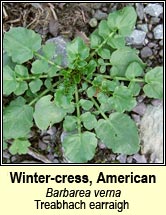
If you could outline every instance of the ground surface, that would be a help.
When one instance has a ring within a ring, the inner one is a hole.
[[[77,36],[82,37],[87,43],[89,34],[95,29],[91,23],[91,19],[95,18],[98,23],[111,12],[122,8],[127,5],[131,5],[135,7],[138,15],[137,24],[137,29],[144,25],[146,33],[146,37],[142,44],[132,44],[133,47],[137,48],[140,52],[140,57],[151,67],[163,65],[163,39],[155,39],[153,30],[156,26],[163,23],[163,13],[156,17],[154,17],[144,12],[144,9],[149,3],[138,3],[140,4],[132,3],[40,3],[4,3],[3,14],[3,31],[4,33],[12,27],[22,26],[34,30],[42,35],[43,43],[48,39],[60,35],[70,40]],[[44,133],[40,133],[39,131],[33,130],[31,136],[32,147],[30,149],[27,155],[17,156],[19,155],[12,156],[6,149],[3,154],[3,161],[6,163],[45,163],[49,162],[56,163],[61,163],[66,162],[62,155],[61,145],[60,140],[62,132],[63,132],[60,125],[49,130]],[[148,155],[142,155],[140,151],[139,155],[128,156],[113,154],[110,150],[106,149],[101,143],[96,150],[96,154],[93,160],[89,161],[91,163],[142,163],[148,162]],[[133,111],[132,116],[137,122],[139,124],[142,115],[146,108],[146,105],[153,102],[160,103],[160,101],[151,101],[144,99],[144,95],[140,95],[139,100],[141,104],[137,110]],[[10,97],[4,99],[4,104],[6,104],[10,101]]]

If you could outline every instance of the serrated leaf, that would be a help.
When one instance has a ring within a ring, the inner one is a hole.
[[[81,115],[81,121],[82,121],[85,128],[89,130],[92,130],[95,126],[97,122],[96,117],[92,114],[89,112],[87,112]]]
[[[36,79],[32,81],[29,83],[30,90],[31,88],[32,93],[34,93],[38,92],[43,84],[43,83],[40,79]]]
[[[63,127],[65,131],[70,131],[68,132],[73,131],[77,128],[77,117],[73,116],[66,116],[64,122],[63,123]]]
[[[64,149],[65,158],[66,156],[71,162],[76,163],[84,163],[93,158],[97,144],[97,140],[94,133],[88,132],[83,132],[85,133],[75,134],[71,135],[66,137],[63,142],[62,145]]]
[[[5,66],[3,69],[3,94],[8,95],[9,95],[16,89],[17,83],[14,71],[8,66]]]
[[[118,86],[117,88],[116,86],[114,93],[113,92],[113,97],[109,98],[109,102],[113,103],[113,105],[116,111],[121,112],[121,113],[125,111],[130,111],[135,107],[137,103],[135,97],[134,99],[133,95],[129,89],[125,86]]]
[[[31,73],[32,72],[34,74],[38,74],[47,73],[50,67],[49,66],[47,62],[43,60],[36,60],[36,61],[32,63]]]
[[[144,91],[147,96],[151,98],[162,99],[163,97],[163,68],[161,67],[157,67],[147,72],[145,76],[145,82],[147,83],[143,88]]]
[[[21,97],[18,97],[17,99],[11,102],[9,106],[5,108],[3,118],[3,127],[4,135],[5,139],[17,138],[24,137],[28,134],[33,124],[32,119],[33,121],[33,108],[28,105],[25,104],[25,100]]]
[[[31,145],[29,141],[27,140],[15,139],[9,149],[9,152],[13,155],[17,154],[17,153],[21,155],[22,154],[27,154],[28,150],[28,147]]]
[[[145,65],[142,61],[138,56],[136,50],[132,49],[129,47],[125,47],[120,49],[119,49],[113,52],[110,59],[110,62],[116,72],[114,70],[113,73],[117,73],[116,74],[112,74],[112,69],[111,70],[111,75],[115,76],[125,76],[125,74],[126,70],[130,63],[134,62],[138,62],[143,69],[145,66]]]
[[[16,89],[14,90],[14,94],[17,95],[22,95],[28,88],[28,86],[26,82],[24,81],[20,82],[17,82]]]
[[[46,130],[49,126],[59,122],[63,119],[66,113],[63,109],[55,105],[55,103],[50,101],[52,97],[51,95],[47,95],[38,100],[38,101],[35,106],[34,119],[37,126],[42,130]]]
[[[108,19],[108,25],[112,31],[118,30],[118,33],[124,36],[130,35],[134,28],[136,22],[137,16],[137,15],[134,8],[129,6],[128,7],[124,7],[123,9],[115,11],[115,12],[109,14]]]
[[[93,106],[93,102],[92,102],[89,100],[84,99],[80,99],[79,104],[80,102],[81,107],[85,110],[88,110],[92,108]]]
[[[143,69],[142,68],[138,62],[133,62],[129,64],[126,71],[125,76],[130,80],[134,79],[134,78],[139,76],[143,73]]]
[[[130,117],[125,114],[116,112],[117,113],[112,113],[109,118],[109,119],[106,120],[102,119],[99,120],[95,129],[97,135],[100,139],[108,148],[112,149],[114,153],[120,153],[130,155],[135,153],[138,152],[138,151],[140,147],[139,142],[139,138],[137,128],[134,122]]]
[[[38,51],[41,47],[41,37],[33,31],[22,27],[11,28],[8,32],[5,33],[4,38],[3,44],[6,51],[8,55],[12,57],[13,62],[17,62],[17,63],[21,64],[33,58],[33,53],[34,51]]]

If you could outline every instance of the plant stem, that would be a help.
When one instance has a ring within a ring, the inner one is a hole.
[[[54,62],[53,62],[50,60],[49,60],[43,56],[38,53],[39,52],[34,52],[35,55],[41,59],[46,61],[50,64],[56,66],[57,66],[58,69],[62,69],[64,68],[58,65]]]
[[[113,80],[127,81],[140,82],[145,82],[144,79],[139,78],[135,78],[131,80],[128,79],[124,77],[112,77],[108,75],[98,74],[94,74],[92,75],[97,76],[102,75],[102,77]]]
[[[116,32],[111,32],[108,36],[98,47],[98,48],[93,51],[90,55],[90,60],[95,54],[95,53],[99,51],[100,48],[101,50],[102,46],[103,46],[107,43],[108,39],[110,39],[115,33]]]
[[[106,114],[102,112],[99,106],[93,97],[92,99],[91,97],[92,102],[93,102],[97,109],[101,114],[103,117],[103,118],[107,120],[108,119],[106,115],[104,115]]]
[[[40,79],[41,78],[46,78],[49,76],[47,75],[43,75],[39,76],[38,77],[36,76],[31,76],[23,78],[16,78],[17,81],[23,81],[30,80],[34,80],[38,78]]]
[[[39,95],[28,104],[29,105],[31,106],[43,96],[49,92],[51,90],[47,89],[45,90]],[[60,83],[60,81],[55,83],[54,83],[52,87],[54,88],[56,86]]]
[[[78,89],[77,84],[75,87],[75,97],[76,103],[77,117],[78,132],[80,135],[81,133],[81,125],[80,114],[81,116],[80,111],[79,100]]]

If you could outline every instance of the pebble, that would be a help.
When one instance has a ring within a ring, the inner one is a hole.
[[[153,30],[154,34],[154,38],[157,39],[163,39],[163,25],[161,24],[157,25]]]
[[[89,24],[92,28],[96,27],[98,23],[96,18],[92,18],[91,20],[90,18]]]
[[[127,156],[125,154],[121,154],[115,159],[119,160],[120,163],[126,163]]]
[[[140,103],[139,103],[131,110],[134,112],[140,115],[141,116],[143,116],[145,112],[146,108],[146,105],[142,102]]]
[[[160,56],[163,57],[163,49],[161,49],[159,53]]]
[[[143,31],[147,33],[148,31],[148,25],[146,24],[138,24],[137,27],[138,29]]]
[[[148,4],[148,6],[144,9],[145,13],[150,15],[151,16],[158,17],[163,11],[163,7],[160,5],[156,3],[150,4],[152,3]]]
[[[59,55],[63,56],[62,57],[62,61],[61,66],[66,67],[67,65],[67,56],[66,47],[67,43],[63,38],[62,36],[57,36],[59,37],[55,37],[47,40],[46,43],[54,43],[56,46],[55,55],[53,57],[54,59],[53,60]]]
[[[145,47],[141,50],[141,56],[142,58],[146,58],[152,56],[153,53],[151,49],[147,46]]]
[[[144,8],[142,3],[136,3],[136,11],[138,16],[140,20],[143,20],[144,16]]]
[[[160,46],[163,46],[163,38],[159,43]]]
[[[129,45],[133,44],[134,45],[138,45],[143,44],[146,36],[146,32],[145,32],[141,30],[136,30],[136,28],[128,38],[127,36],[127,42]]]
[[[104,12],[100,11],[102,10],[97,10],[94,15],[94,19],[95,18],[98,20],[102,20],[107,18],[108,14]]]

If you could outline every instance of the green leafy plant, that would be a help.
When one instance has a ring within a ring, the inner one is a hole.
[[[33,31],[20,27],[10,29],[4,36],[4,48],[5,52],[3,74],[3,91],[4,95],[8,96],[12,94],[13,99],[10,104],[4,107],[3,123],[4,139],[4,148],[8,140],[12,140],[12,144],[9,149],[12,154],[22,154],[26,153],[30,145],[29,134],[33,125],[41,130],[45,130],[50,126],[56,123],[62,123],[64,129],[67,133],[62,143],[64,151],[64,156],[72,162],[79,163],[84,163],[93,158],[99,140],[115,153],[123,153],[129,155],[139,152],[140,144],[137,127],[135,123],[128,114],[137,104],[136,99],[142,89],[147,97],[161,99],[163,95],[162,80],[162,67],[150,68],[146,68],[146,66],[139,57],[137,51],[125,45],[125,37],[131,33],[135,25],[136,19],[136,13],[133,7],[126,7],[121,10],[109,14],[108,19],[100,22],[98,27],[90,36],[90,46],[86,45],[82,39],[78,37],[67,44],[67,66],[62,66],[62,55],[54,59],[55,45],[50,43],[41,46],[41,37]]]

